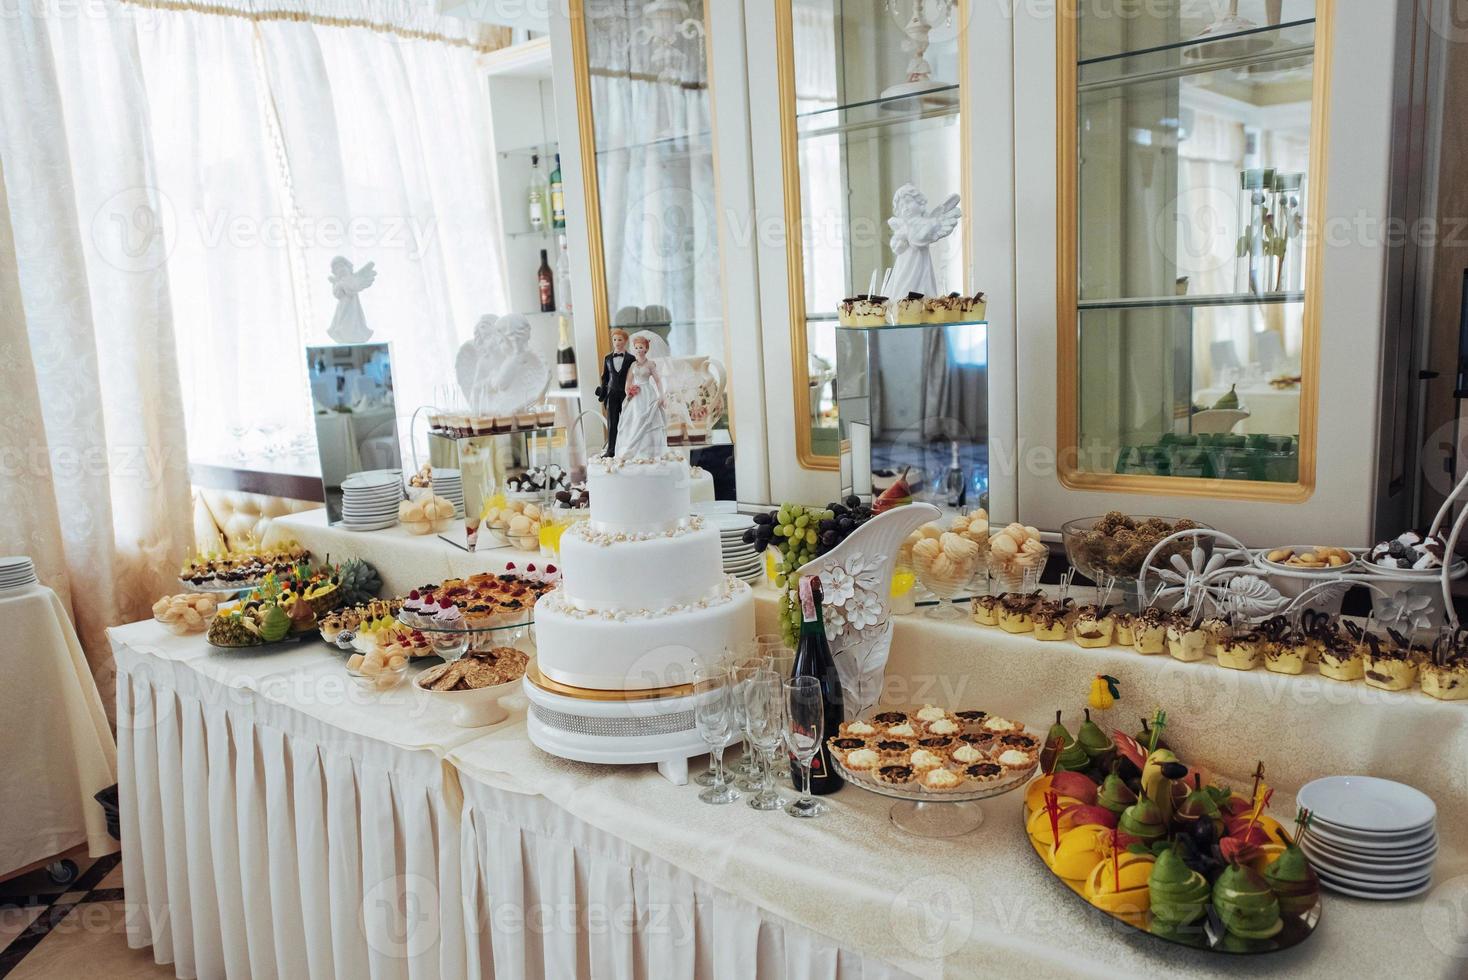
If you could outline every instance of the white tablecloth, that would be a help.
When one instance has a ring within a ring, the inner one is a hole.
[[[85,843],[93,857],[115,852],[117,845],[107,833],[104,812],[92,796],[116,781],[116,748],[92,675],[62,604],[51,589],[38,585],[0,594],[0,649],[3,653],[5,684],[0,689],[0,800],[5,804],[0,826],[0,877]]]
[[[889,801],[851,788],[831,798],[831,815],[814,822],[698,803],[695,787],[673,787],[648,767],[596,767],[550,758],[527,744],[521,715],[487,733],[454,729],[440,708],[405,688],[372,700],[342,685],[338,656],[319,644],[278,656],[218,657],[197,638],[175,644],[148,623],[112,631],[119,661],[119,715],[138,720],[119,732],[130,942],[176,964],[180,976],[371,976],[969,977],[1394,975],[1458,977],[1468,960],[1450,956],[1451,942],[1468,940],[1468,926],[1450,917],[1468,867],[1453,830],[1463,791],[1456,775],[1431,788],[1444,813],[1438,891],[1417,900],[1380,905],[1328,895],[1321,932],[1301,948],[1277,956],[1234,959],[1184,951],[1123,930],[1079,903],[1040,866],[1023,837],[1016,797],[989,801],[978,833],[946,842],[907,838],[885,819]],[[1126,710],[1143,714],[1160,694],[1187,694],[1155,683],[1167,664],[1117,651],[1086,660],[1067,644],[1043,644],[978,628],[900,624],[891,675],[916,698],[980,704],[1040,725],[1056,706],[1079,703],[1091,673],[1110,670],[1123,678]],[[1331,712],[1246,680],[1203,737],[1188,734],[1189,708],[1173,714],[1183,751],[1206,752],[1236,721],[1246,768],[1262,746],[1280,792],[1273,809],[1288,813],[1294,773],[1334,763],[1324,750],[1298,765],[1280,758],[1314,740],[1307,728]],[[1351,767],[1400,719],[1410,736],[1433,707],[1450,738],[1458,706],[1413,705],[1411,719],[1393,702],[1339,707],[1358,712],[1326,732]]]

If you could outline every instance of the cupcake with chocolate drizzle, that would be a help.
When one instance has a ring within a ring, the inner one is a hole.
[[[1034,632],[1036,639],[1048,641],[1059,641],[1067,638],[1073,605],[1072,599],[1050,600],[1042,598],[1036,601],[1031,612],[1034,622]]]
[[[1420,681],[1423,692],[1434,698],[1447,701],[1468,700],[1468,641],[1468,636],[1460,631],[1454,633],[1445,633],[1435,642],[1430,660],[1420,668]]]
[[[1110,647],[1114,633],[1115,621],[1109,606],[1087,604],[1079,607],[1076,611],[1072,627],[1073,640],[1081,647],[1091,649]]]
[[[1137,653],[1144,655],[1159,655],[1166,651],[1166,638],[1169,616],[1166,611],[1156,607],[1149,607],[1136,617],[1134,624],[1134,648]]]
[[[1235,628],[1224,637],[1219,648],[1218,661],[1220,666],[1237,670],[1253,670],[1257,665],[1262,637],[1258,632],[1243,628]]]
[[[971,601],[971,613],[975,623],[985,626],[997,626],[999,622],[1000,607],[1003,596],[997,595],[985,595],[983,596],[975,596]]]
[[[1329,630],[1318,633],[1313,639],[1320,645],[1319,671],[1322,675],[1335,681],[1353,681],[1362,679],[1364,675],[1364,664],[1365,630],[1356,623],[1347,621],[1342,629],[1333,627]]]
[[[1032,632],[1034,627],[1033,611],[1036,604],[1043,596],[1039,592],[1031,594],[1017,593],[1006,593],[1001,597],[998,621],[1001,629],[1012,634],[1022,634]]]
[[[1273,618],[1260,625],[1260,632],[1263,637],[1263,652],[1266,669],[1272,672],[1295,675],[1302,674],[1308,657],[1309,641],[1304,631],[1293,626],[1287,618],[1282,616]]]
[[[1417,680],[1420,651],[1402,634],[1394,630],[1387,629],[1388,637],[1385,641],[1371,633],[1367,637],[1367,651],[1364,658],[1364,679],[1368,685],[1382,690],[1393,691],[1409,690]]]

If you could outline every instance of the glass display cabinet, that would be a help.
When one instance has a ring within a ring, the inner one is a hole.
[[[705,0],[570,0],[568,13],[581,143],[580,152],[598,361],[581,369],[600,375],[613,330],[650,331],[665,340],[680,369],[679,396],[670,407],[670,443],[688,446],[732,445],[725,401],[727,346],[717,223],[718,201]]]
[[[776,0],[775,22],[783,153],[790,343],[796,455],[799,467],[840,472],[828,490],[878,491],[906,467],[909,482],[931,488],[944,483],[955,465],[973,498],[986,492],[988,475],[987,328],[980,311],[968,315],[966,330],[951,322],[895,326],[898,296],[890,297],[886,327],[855,328],[838,323],[838,310],[848,297],[878,293],[904,273],[904,225],[894,224],[899,189],[909,184],[926,198],[905,198],[926,220],[943,213],[951,195],[967,201],[968,152],[966,99],[961,82],[966,61],[965,4],[949,0]],[[962,216],[927,248],[932,264],[931,295],[969,292],[984,285],[972,282],[967,260],[968,223]]]
[[[1069,487],[1296,501],[1309,494],[1314,483],[1320,250],[1314,238],[1323,202],[1323,112],[1328,62],[1316,49],[1327,29],[1331,0],[1235,0],[1203,4],[1176,2],[1140,16],[1128,0],[1066,0],[1059,22],[1058,445],[1062,480]]]

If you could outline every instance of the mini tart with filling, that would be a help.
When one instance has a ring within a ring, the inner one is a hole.
[[[972,618],[977,624],[985,626],[997,626],[999,622],[999,615],[1001,596],[975,596],[971,602],[971,608]]]
[[[885,736],[880,736],[872,742],[872,747],[884,756],[890,759],[899,759],[906,761],[907,756],[916,746],[914,740],[896,738]]]
[[[1220,666],[1238,670],[1253,670],[1257,664],[1261,637],[1257,633],[1250,631],[1238,631],[1225,636],[1218,649],[1218,661]]]
[[[987,762],[989,757],[986,751],[966,742],[960,742],[950,748],[949,757],[955,764],[966,766]]]
[[[962,731],[963,727],[958,721],[953,718],[946,716],[935,720],[927,722],[923,726],[926,733],[931,735],[940,736],[955,737]]]
[[[996,740],[1000,750],[1015,749],[1038,755],[1041,745],[1040,738],[1031,733],[1020,731],[1002,735]]]
[[[965,727],[971,729],[981,723],[984,719],[988,717],[988,713],[980,710],[967,709],[955,712],[954,715]]]
[[[873,773],[876,780],[885,784],[896,786],[909,786],[917,777],[917,772],[912,766],[905,763],[889,763],[879,766]]]
[[[920,772],[931,769],[944,767],[945,763],[944,756],[938,752],[920,747],[913,750],[907,760],[909,765]]]
[[[1069,632],[1070,610],[1068,603],[1055,601],[1043,600],[1036,603],[1032,613],[1034,623],[1033,630],[1036,639],[1047,641],[1061,641],[1067,638]]]
[[[871,723],[885,727],[901,724],[909,720],[909,716],[906,712],[895,710],[890,711],[886,711],[876,714],[870,719]]]
[[[944,792],[956,791],[962,787],[964,778],[946,768],[928,770],[922,777],[922,784],[926,789]]]
[[[948,712],[944,709],[930,704],[926,704],[914,713],[913,717],[918,721],[926,723],[930,723],[948,717]]]
[[[1014,634],[1030,633],[1034,627],[1033,607],[1034,597],[1026,594],[1010,593],[1001,598],[998,620],[999,627],[1006,632]]]
[[[1166,652],[1167,617],[1163,611],[1150,607],[1135,619],[1133,625],[1134,642],[1133,646],[1136,652],[1143,655],[1159,655]]]
[[[928,749],[935,752],[948,752],[957,743],[955,737],[948,735],[924,735],[919,737],[917,747]]]
[[[910,739],[915,739],[918,735],[917,727],[911,720],[904,720],[903,722],[893,725],[887,726],[881,734],[885,737],[892,737]]]
[[[883,756],[873,747],[863,747],[846,753],[845,757],[841,760],[843,765],[849,770],[861,772],[871,771],[883,763]]]
[[[858,720],[842,722],[839,729],[841,735],[846,736],[864,738],[869,738],[879,734],[878,728],[869,722]]]
[[[990,715],[980,724],[981,731],[998,735],[1023,732],[1025,728],[1024,723]]]
[[[1035,765],[1035,759],[1033,755],[1020,750],[1010,748],[998,753],[994,761],[1008,773],[1017,773],[1031,770]]]
[[[985,761],[966,766],[963,771],[966,778],[971,781],[986,786],[999,782],[1006,774],[1005,769],[997,763]]]
[[[828,748],[845,766],[848,753],[872,747],[870,742],[866,739],[857,737],[839,735],[828,740]]]
[[[963,732],[959,737],[959,741],[986,752],[997,743],[999,736],[993,733],[978,731]]]

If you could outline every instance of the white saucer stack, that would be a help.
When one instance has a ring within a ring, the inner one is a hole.
[[[1410,786],[1369,776],[1338,776],[1317,780],[1305,786],[1298,795],[1298,804],[1312,811],[1312,820],[1300,844],[1322,883],[1336,892],[1363,899],[1394,900],[1421,894],[1431,888],[1434,863],[1438,848],[1435,804],[1428,796]]]
[[[8,591],[25,587],[36,583],[37,579],[32,561],[28,556],[14,556],[12,557],[0,557],[0,592]]]
[[[727,513],[705,514],[705,519],[720,532],[724,572],[751,583],[758,581],[763,573],[762,555],[756,551],[755,546],[744,542],[743,537],[746,530],[754,525],[752,519],[746,515]]]
[[[454,503],[456,508],[456,516],[463,516],[465,507],[461,471],[457,469],[443,468],[436,468],[431,471],[431,486],[434,494],[447,499]]]
[[[403,500],[402,476],[400,470],[372,470],[352,474],[342,481],[342,523],[348,530],[367,531],[384,529],[397,524],[399,503]]]

